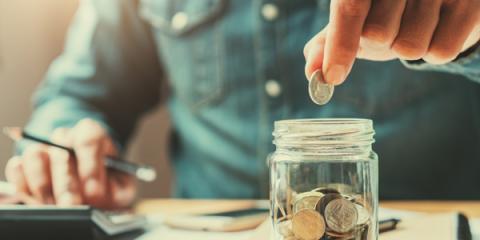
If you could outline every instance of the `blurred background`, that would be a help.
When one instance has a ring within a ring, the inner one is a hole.
[[[74,14],[78,4],[78,0],[0,0],[0,96],[2,96],[0,103],[0,127],[9,126],[22,126],[27,122],[31,109],[31,96],[36,87],[42,79],[51,61],[61,53],[67,28]],[[156,182],[140,185],[140,197],[162,197],[169,196],[171,174],[166,155],[167,139],[169,128],[169,121],[166,109],[160,106],[156,111],[147,116],[143,121],[129,150],[128,158],[135,161],[154,165],[160,174]],[[0,139],[0,180],[4,180],[4,167],[7,161],[11,157],[13,146],[12,142],[1,134]]]

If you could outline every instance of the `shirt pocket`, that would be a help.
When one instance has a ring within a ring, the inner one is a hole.
[[[157,46],[157,50],[162,62],[166,67],[172,90],[172,94],[194,110],[217,103],[224,96],[223,68],[222,64],[224,52],[221,47],[224,40],[221,25],[219,21],[226,12],[226,0],[141,0],[139,6],[140,16],[151,26]]]

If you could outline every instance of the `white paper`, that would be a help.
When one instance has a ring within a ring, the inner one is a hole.
[[[150,229],[147,233],[136,239],[139,240],[176,240],[180,239],[193,240],[245,240],[249,239],[254,231],[230,232],[216,232],[194,231],[176,229],[172,229],[162,224],[163,215],[151,215],[147,217],[150,225],[149,229]]]
[[[470,219],[469,222],[472,234],[473,240],[480,240],[480,218],[472,218],[474,219]]]

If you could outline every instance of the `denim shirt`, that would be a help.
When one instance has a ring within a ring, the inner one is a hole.
[[[65,50],[53,63],[35,97],[33,114],[27,129],[37,134],[47,136],[57,127],[71,127],[79,120],[86,117],[96,119],[106,127],[122,149],[126,146],[140,117],[161,102],[168,105],[173,125],[173,132],[170,156],[176,171],[174,196],[189,198],[255,198],[266,197],[268,192],[268,170],[265,159],[274,148],[271,135],[274,121],[284,119],[342,117],[373,118],[377,134],[374,149],[379,154],[380,184],[381,199],[408,199],[425,198],[480,199],[480,54],[478,49],[448,64],[435,66],[420,62],[374,62],[357,60],[346,82],[338,87],[330,103],[320,107],[310,102],[304,71],[303,45],[328,22],[329,1],[317,0],[83,0],[69,32]]]

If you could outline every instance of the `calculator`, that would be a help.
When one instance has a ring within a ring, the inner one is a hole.
[[[87,206],[64,207],[52,206],[4,205],[0,207],[0,239],[11,240],[54,239],[111,240],[122,240],[133,239],[137,236],[143,234],[147,224],[145,217],[125,212],[106,212]]]

